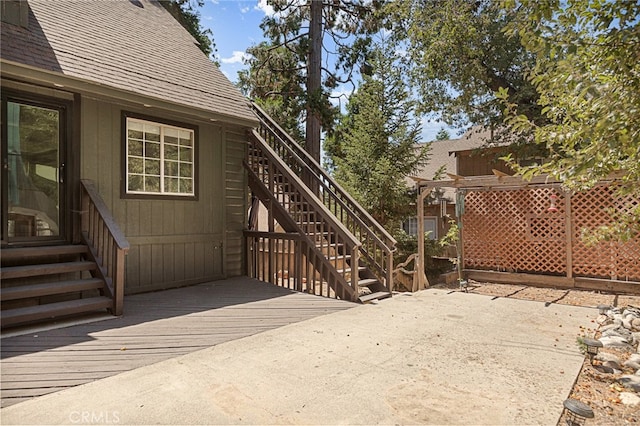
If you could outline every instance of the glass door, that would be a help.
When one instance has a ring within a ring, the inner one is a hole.
[[[2,158],[3,169],[2,178],[2,242],[7,243],[20,241],[25,242],[50,241],[64,238],[64,199],[63,195],[64,173],[63,151],[65,112],[63,107],[27,103],[4,98],[3,103]]]

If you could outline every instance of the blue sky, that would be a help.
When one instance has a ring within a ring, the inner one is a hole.
[[[231,81],[236,82],[238,71],[245,68],[242,58],[247,48],[264,40],[263,33],[259,26],[266,13],[273,13],[265,0],[205,0],[205,4],[200,10],[202,25],[211,29],[216,46],[221,70]],[[422,141],[429,141],[434,139],[437,132],[442,128],[444,124],[426,120],[423,120]],[[452,138],[456,137],[456,130],[448,129]]]

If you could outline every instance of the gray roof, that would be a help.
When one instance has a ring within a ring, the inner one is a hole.
[[[458,151],[464,151],[479,148],[486,144],[491,137],[491,130],[480,130],[475,128],[468,131],[458,139],[453,139],[429,142],[426,145],[430,146],[430,158],[428,163],[414,176],[418,178],[432,180],[436,171],[445,164],[447,173],[457,174],[456,159],[454,153]],[[421,144],[418,146],[423,146],[426,144]],[[442,178],[446,179],[446,176]]]
[[[29,0],[30,11],[28,28],[3,23],[1,30],[1,59],[21,64],[137,94],[214,113],[219,115],[256,123],[256,119],[243,96],[221,72],[199,49],[194,38],[157,2],[151,0]]]

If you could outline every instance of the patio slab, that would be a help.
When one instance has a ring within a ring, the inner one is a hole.
[[[583,360],[575,339],[594,317],[593,309],[429,289],[414,294],[400,295],[372,304],[339,311],[224,343],[86,384],[19,403],[0,411],[3,424],[428,424],[556,424]]]

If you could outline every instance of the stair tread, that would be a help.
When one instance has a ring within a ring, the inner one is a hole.
[[[61,294],[101,288],[105,282],[98,278],[89,278],[91,279],[71,280],[38,284],[22,285],[13,287],[3,288],[0,296],[2,301],[9,300],[13,300],[57,294]]]
[[[100,310],[110,308],[113,304],[112,300],[106,297],[96,297],[53,303],[39,305],[13,309],[3,310],[1,319],[3,327],[31,321],[52,318],[59,316],[75,314]]]
[[[374,300],[378,300],[390,297],[393,295],[389,292],[376,292],[370,294],[361,296],[358,298],[360,302],[365,303],[370,302]]]
[[[60,255],[82,254],[87,252],[87,245],[56,245],[56,246],[7,248],[2,249],[1,257],[3,261],[37,257]]]
[[[2,279],[21,278],[39,275],[45,275],[92,270],[96,269],[97,265],[93,262],[89,261],[74,261],[70,262],[66,262],[30,265],[13,266],[7,267],[2,267],[1,271]]]
[[[352,272],[352,268],[350,267],[346,267],[348,268],[338,269],[337,270],[338,272],[342,274],[343,273],[347,273]],[[364,266],[359,266],[357,269],[358,272],[365,271],[367,268]]]
[[[368,279],[363,279],[358,281],[358,286],[361,287],[365,287],[372,284],[378,283],[380,282],[376,279],[374,278],[370,278]]]

